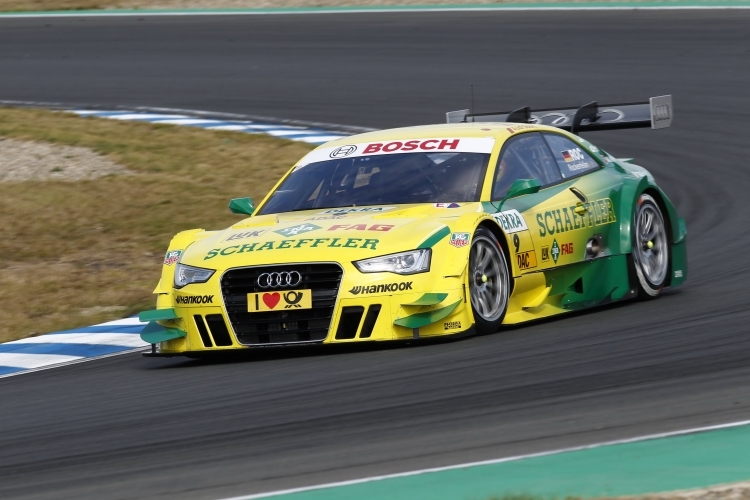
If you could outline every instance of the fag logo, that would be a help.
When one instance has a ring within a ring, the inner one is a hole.
[[[451,237],[448,244],[457,248],[461,248],[469,244],[470,233],[451,233]]]
[[[391,230],[395,225],[374,224],[369,226],[365,224],[345,224],[343,225],[335,225],[330,227],[328,231],[346,230],[367,231],[381,231],[385,232]]]
[[[456,208],[460,208],[460,204],[456,203],[435,203],[432,205],[436,208],[445,208],[449,209]]]
[[[553,242],[550,252],[552,255],[553,260],[555,264],[557,263],[559,255],[560,255],[560,248],[556,240],[556,238]]]
[[[348,145],[346,146],[342,146],[335,149],[329,154],[329,158],[343,158],[355,153],[357,149],[357,145]]]
[[[393,292],[399,291],[412,290],[412,282],[403,282],[401,283],[394,283],[377,285],[363,286],[355,286],[348,292],[354,295]]]
[[[542,257],[542,261],[548,261],[550,256],[550,247],[548,246],[544,246],[546,247],[542,247],[541,252]]]
[[[303,223],[298,225],[274,231],[275,232],[282,235],[287,237],[294,236],[308,232],[320,229],[322,227],[312,224]]]
[[[164,262],[164,266],[165,265],[169,266],[174,264],[177,263],[182,253],[182,250],[171,250],[173,251],[168,251],[165,256]]]

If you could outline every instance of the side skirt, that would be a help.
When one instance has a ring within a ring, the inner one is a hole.
[[[628,255],[616,255],[539,272],[525,274],[515,279],[515,288],[510,300],[504,324],[515,324],[610,303],[635,297],[635,291],[631,286],[631,281],[628,274]]]

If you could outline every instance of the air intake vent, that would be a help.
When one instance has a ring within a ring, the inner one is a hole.
[[[352,339],[356,337],[357,331],[365,308],[361,306],[353,306],[351,307],[344,307],[341,316],[336,334],[336,339]]]
[[[381,309],[381,304],[374,304],[369,306],[359,338],[369,338],[372,334],[373,330]]]
[[[202,315],[194,315],[194,319],[195,323],[200,335],[203,345],[208,348],[213,347],[213,344],[210,336],[203,319]]]
[[[217,346],[232,346],[233,344],[224,320],[223,316],[219,314],[207,315],[205,318],[214,340]]]

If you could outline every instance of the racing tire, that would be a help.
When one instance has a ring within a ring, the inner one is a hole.
[[[638,297],[643,300],[650,300],[658,297],[666,283],[669,267],[669,243],[665,221],[659,206],[653,197],[647,194],[642,194],[638,200],[637,206],[634,212],[632,262],[634,273],[637,279]]]
[[[510,292],[510,271],[505,254],[499,242],[492,232],[480,226],[475,232],[472,241],[469,257],[468,275],[470,300],[475,324],[475,330],[478,335],[484,335],[496,332],[500,327],[506,314]]]

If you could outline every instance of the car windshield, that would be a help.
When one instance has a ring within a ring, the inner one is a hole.
[[[292,172],[258,213],[269,214],[320,208],[332,208],[392,204],[459,202],[478,201],[490,154],[447,152],[407,153],[358,157],[311,163]]]

